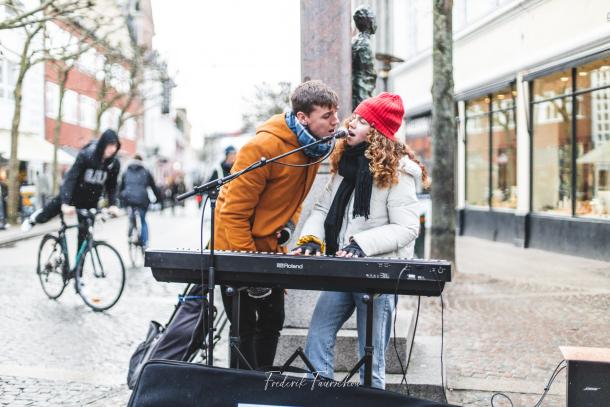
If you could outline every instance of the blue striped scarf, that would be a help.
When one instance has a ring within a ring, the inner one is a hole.
[[[295,114],[292,112],[288,112],[285,116],[286,124],[297,137],[299,145],[304,146],[319,139],[310,134],[306,127],[303,126],[296,118]],[[311,158],[318,158],[324,156],[330,151],[332,144],[327,142],[325,142],[307,148],[302,150],[305,155]]]

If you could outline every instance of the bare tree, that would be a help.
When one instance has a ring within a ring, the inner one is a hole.
[[[106,55],[103,71],[99,74],[101,78],[98,90],[98,97],[99,103],[96,118],[96,134],[100,133],[102,117],[106,111],[114,107],[119,108],[119,113],[114,124],[118,132],[127,120],[134,119],[145,113],[145,109],[142,105],[143,100],[149,98],[158,98],[162,94],[154,86],[149,89],[144,87],[147,78],[144,74],[158,71],[157,60],[154,54],[133,42],[129,60],[121,53],[115,50]],[[156,77],[161,82],[161,73]]]
[[[264,82],[255,86],[254,99],[245,100],[250,106],[249,112],[242,115],[242,131],[250,131],[255,129],[255,127],[273,115],[281,113],[290,110],[291,82],[280,82],[274,85]]]
[[[58,105],[54,129],[53,130],[53,141],[54,149],[52,167],[52,188],[53,194],[57,194],[59,189],[59,167],[58,162],[59,140],[63,119],[63,104],[66,91],[66,84],[70,74],[77,64],[81,56],[87,52],[102,46],[106,43],[107,37],[113,32],[108,32],[101,38],[95,34],[98,28],[107,23],[109,16],[102,16],[92,13],[87,16],[92,22],[86,30],[80,22],[67,20],[62,23],[60,28],[70,34],[67,40],[58,46],[53,47],[52,45],[47,49],[47,53],[50,59],[50,66],[55,72],[57,84],[59,88],[58,97]],[[48,35],[47,37],[47,43],[52,42]]]
[[[452,261],[455,265],[455,177],[456,128],[454,99],[453,65],[452,12],[453,0],[433,0],[433,67],[432,104],[432,125],[433,155],[434,165],[432,173],[432,185],[431,194],[432,204],[431,257]]]
[[[48,18],[41,19],[15,26],[23,33],[23,44],[20,51],[15,53],[18,58],[18,71],[13,91],[14,105],[14,111],[11,126],[11,147],[9,163],[8,205],[7,212],[8,221],[13,224],[17,223],[19,216],[18,212],[20,196],[18,178],[19,165],[18,152],[19,126],[20,128],[24,80],[27,73],[33,66],[49,59],[42,36],[45,30]],[[55,7],[54,12],[57,16],[75,15],[80,10],[87,6],[91,3],[78,0],[66,0],[61,2],[62,8]],[[12,0],[2,4],[18,13],[20,9]],[[61,51],[68,57],[70,50]],[[8,52],[12,51],[2,47]]]
[[[66,15],[92,7],[94,3],[92,0],[44,0],[29,9],[23,9],[20,1],[16,0],[0,0],[0,7],[4,7],[7,13],[11,16],[0,23],[0,30],[20,28],[53,20]]]

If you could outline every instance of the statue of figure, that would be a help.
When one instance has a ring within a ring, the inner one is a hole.
[[[367,6],[358,7],[352,16],[359,33],[352,39],[352,109],[356,108],[361,101],[372,96],[373,91],[375,87],[377,76],[374,65],[374,61],[371,43],[371,36],[376,32],[377,26],[375,20],[375,13]]]

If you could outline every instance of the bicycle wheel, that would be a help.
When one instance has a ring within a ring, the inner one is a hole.
[[[67,283],[67,279],[64,272],[66,266],[65,257],[60,240],[55,235],[45,235],[42,240],[38,251],[37,272],[42,288],[46,295],[51,299],[57,299],[63,292]]]
[[[94,241],[92,247],[85,252],[80,261],[76,274],[76,286],[79,294],[87,305],[95,311],[104,311],[114,306],[119,299],[124,288],[125,280],[125,271],[122,259],[116,249],[104,242],[98,241]]]
[[[140,260],[143,259],[143,252],[142,247],[140,243],[140,221],[138,218],[139,214],[132,209],[130,216],[130,223],[128,236],[128,240],[129,250],[128,250],[130,261],[132,268],[134,268],[140,264]]]

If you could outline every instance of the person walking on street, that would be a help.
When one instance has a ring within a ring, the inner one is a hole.
[[[230,174],[232,166],[234,164],[237,152],[235,148],[231,145],[225,148],[225,157],[222,162],[218,164],[212,173],[210,177],[206,182],[210,182],[222,177],[224,177]],[[200,209],[203,202],[203,196],[199,194],[196,197]]]
[[[135,154],[122,176],[120,185],[119,198],[123,206],[131,209],[128,210],[136,210],[141,222],[141,229],[139,238],[141,246],[146,248],[148,244],[149,231],[146,219],[146,214],[150,204],[148,189],[152,190],[156,198],[156,202],[162,202],[162,196],[155,183],[152,175],[144,166],[142,162],[142,158],[139,154]],[[130,223],[130,235],[134,224]]]
[[[184,202],[178,202],[177,199],[178,196],[186,192],[186,187],[183,180],[181,176],[176,176],[171,182],[169,187],[172,212],[172,215],[175,215],[175,207],[178,205],[184,207]]]
[[[47,175],[44,171],[36,171],[36,179],[35,183],[36,189],[37,209],[44,207],[46,204],[47,199],[50,193],[51,193],[49,180]]]
[[[4,179],[0,178],[0,230],[6,229],[7,225],[7,208],[6,203],[7,205],[8,190],[7,185]]]

